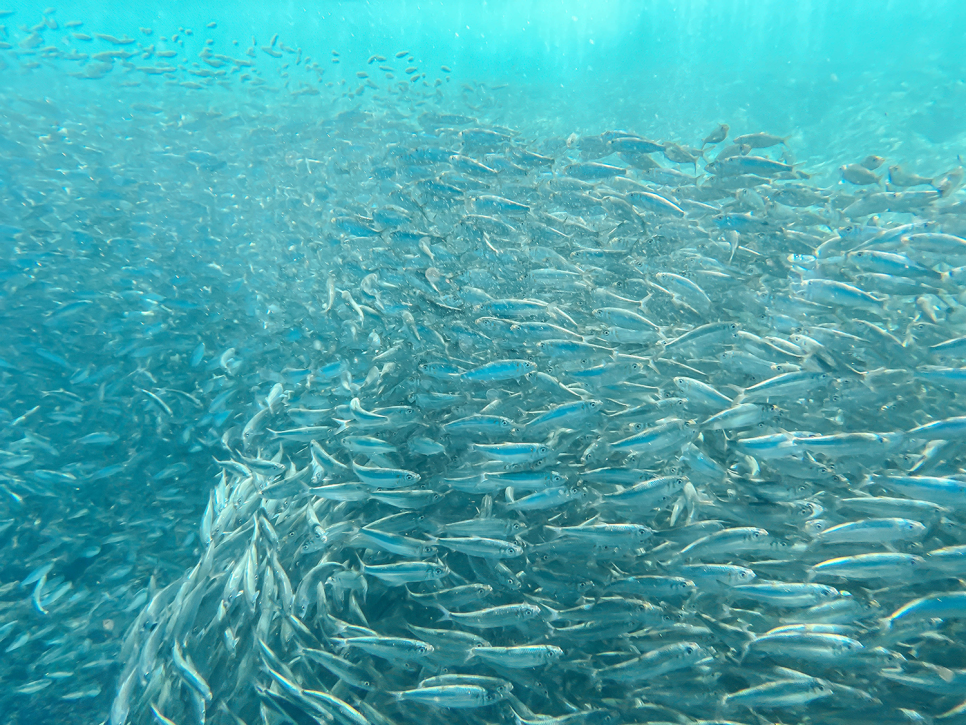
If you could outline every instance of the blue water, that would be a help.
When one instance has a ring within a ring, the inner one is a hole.
[[[638,642],[623,632],[608,647],[641,654],[676,637],[706,638],[713,656],[658,682],[636,705],[615,682],[586,676],[617,661],[615,653],[573,643],[563,649],[571,668],[525,670],[514,679],[514,704],[477,710],[405,709],[388,692],[410,691],[422,675],[467,671],[494,674],[479,663],[388,664],[361,654],[385,679],[371,699],[308,666],[291,641],[325,632],[327,646],[346,632],[325,630],[321,605],[311,600],[313,635],[295,629],[281,604],[259,631],[284,658],[264,654],[248,622],[218,613],[214,590],[237,578],[246,548],[216,547],[226,533],[215,521],[245,489],[245,469],[278,454],[287,477],[314,464],[307,441],[321,439],[347,465],[341,420],[399,450],[366,458],[368,466],[421,470],[424,484],[492,466],[443,425],[498,403],[497,413],[523,429],[523,420],[563,401],[516,381],[475,391],[462,373],[497,358],[524,358],[564,379],[574,371],[532,346],[475,328],[486,295],[563,304],[544,321],[574,326],[600,349],[657,360],[664,349],[638,339],[611,343],[589,310],[628,303],[660,320],[662,346],[704,323],[737,320],[750,333],[789,345],[793,335],[838,330],[861,336],[871,319],[899,346],[884,352],[883,336],[824,350],[768,346],[770,372],[724,369],[717,351],[688,352],[651,378],[622,379],[580,396],[600,398],[607,413],[681,394],[672,380],[700,372],[737,403],[737,395],[791,363],[836,376],[830,393],[775,402],[789,409],[759,433],[879,433],[889,447],[878,459],[863,448],[851,461],[820,452],[796,459],[801,469],[738,455],[733,434],[688,438],[658,460],[619,460],[605,448],[629,433],[614,422],[546,433],[556,464],[574,484],[594,465],[676,476],[690,464],[697,493],[675,491],[671,507],[640,522],[673,539],[686,523],[767,528],[785,546],[805,545],[816,533],[779,504],[805,502],[835,525],[849,519],[843,500],[872,474],[925,473],[959,482],[963,463],[957,440],[903,435],[917,426],[962,415],[961,383],[922,383],[922,371],[963,364],[959,347],[950,356],[934,347],[964,335],[963,263],[957,250],[925,253],[901,280],[860,276],[846,255],[883,229],[912,224],[963,238],[960,185],[942,186],[940,175],[960,169],[966,141],[966,4],[955,1],[696,0],[694,2],[77,2],[0,4],[0,723],[168,722],[152,718],[153,703],[179,723],[312,721],[286,706],[278,673],[317,677],[344,700],[374,704],[364,717],[376,723],[446,719],[454,712],[471,723],[581,713],[584,722],[962,722],[966,694],[960,615],[925,618],[936,626],[920,639],[895,637],[881,621],[918,595],[962,591],[962,570],[937,578],[838,582],[836,595],[867,607],[842,623],[868,650],[885,647],[854,668],[846,658],[799,668],[839,687],[836,704],[727,709],[727,695],[773,679],[800,660],[743,660],[743,636],[798,619],[711,591],[697,608],[653,599],[680,632]],[[399,620],[424,627],[439,625],[376,575],[354,568],[364,559],[340,539],[331,545],[345,571],[324,581],[340,618],[402,637]],[[298,585],[309,569],[298,550],[307,527],[293,513],[305,489],[266,494],[258,517],[246,510],[262,588],[270,558]],[[788,167],[746,187],[709,192],[716,173],[705,166],[733,137],[762,131],[785,139],[757,152]],[[729,135],[692,164],[652,152],[650,162],[681,174],[648,178],[642,166],[588,149],[608,131],[701,149],[703,139],[724,122]],[[583,162],[616,163],[687,218],[682,227],[655,212],[618,205],[633,192],[592,176],[591,197],[568,202],[551,183],[581,173]],[[479,201],[447,157],[462,152],[486,163],[520,161],[510,150],[538,151],[550,166],[503,167],[489,192],[527,202],[525,215],[500,201]],[[926,534],[887,548],[914,556],[963,543],[963,504],[922,514]],[[866,286],[877,294],[816,313],[807,283],[824,276]],[[577,499],[557,517],[540,511],[519,515],[535,532],[609,516],[607,507]],[[394,512],[393,503],[322,510],[325,527],[368,523]],[[872,194],[933,195],[916,208],[881,207],[851,216],[842,211]],[[436,524],[490,510],[482,496],[462,492],[429,517]],[[443,561],[457,573],[450,583],[499,581],[479,560],[448,553]],[[768,502],[770,519],[739,507],[758,494],[750,482],[809,489]],[[600,599],[524,582],[524,592],[561,610]],[[707,287],[705,298],[664,290],[652,274],[679,272]],[[578,261],[585,288],[564,277],[538,287],[532,270]],[[820,202],[775,206],[771,196],[784,180],[819,194]],[[516,235],[523,226],[551,235],[542,241],[564,257],[533,257]],[[783,570],[789,582],[805,582],[805,566],[864,547],[805,556]],[[542,629],[493,635],[493,645],[555,642]],[[843,180],[841,169],[881,155],[868,186]],[[496,129],[499,143],[474,147],[459,130]],[[816,258],[823,239],[855,240],[831,261]],[[381,433],[347,405],[390,411]],[[182,647],[214,693],[207,696],[178,661]],[[725,469],[700,481],[697,446]],[[189,624],[180,623],[184,594],[203,581]],[[582,551],[555,572],[563,583],[583,567]],[[374,222],[369,216],[392,204],[406,222]],[[273,430],[332,426],[288,441]],[[495,202],[490,228],[465,217]],[[709,417],[684,393],[685,421]],[[416,397],[431,392],[466,397],[457,404]],[[325,482],[359,484],[348,474],[325,470]],[[692,258],[681,254],[699,229],[702,245]],[[396,409],[424,400],[415,422]],[[889,166],[924,178],[906,187]],[[773,562],[757,569],[758,579],[780,578]],[[673,556],[646,571],[674,573]],[[437,377],[420,363],[454,365]],[[551,536],[523,539],[527,547],[550,545]],[[536,558],[511,572],[526,580]],[[506,312],[516,322],[546,313]],[[614,568],[643,574],[629,558]]]
[[[722,122],[802,136],[796,147],[799,154],[822,153],[830,164],[829,146],[842,156],[857,147],[872,152],[885,145],[912,159],[947,143],[964,130],[955,106],[962,101],[963,60],[957,48],[964,7],[953,0],[933,2],[764,2],[633,2],[407,3],[373,2],[319,3],[317,8],[284,2],[263,7],[240,4],[229,12],[219,3],[181,3],[118,7],[106,12],[100,3],[77,3],[57,9],[57,20],[84,19],[87,30],[152,41],[186,27],[196,34],[181,38],[186,54],[197,53],[203,38],[213,38],[215,49],[245,48],[253,38],[264,45],[275,32],[292,48],[300,48],[323,66],[325,83],[355,82],[354,76],[372,54],[410,50],[419,64],[437,78],[441,64],[452,68],[450,88],[469,81],[506,86],[498,113],[505,118],[539,118],[557,131],[645,125],[650,134],[692,140],[704,134],[709,123]],[[18,14],[6,21],[11,32],[46,8],[43,4],[18,3]],[[7,83],[29,82],[27,76],[8,74]],[[48,71],[55,80],[65,66],[52,63]],[[92,87],[79,93],[89,97],[103,89]],[[137,31],[145,26],[155,31],[151,37]],[[339,53],[339,65],[332,64],[331,52]],[[301,78],[297,68],[291,74],[292,83]]]

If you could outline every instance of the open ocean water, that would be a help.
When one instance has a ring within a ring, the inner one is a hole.
[[[966,723],[966,197],[962,154],[966,153],[966,4],[952,0],[588,2],[145,2],[0,3],[0,723],[49,723],[607,725],[638,723]]]

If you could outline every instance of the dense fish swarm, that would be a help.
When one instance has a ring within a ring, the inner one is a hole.
[[[60,26],[52,12],[18,38],[4,33],[3,60],[29,70],[74,62],[79,81],[138,78],[119,119],[109,103],[72,117],[58,102],[11,98],[0,111],[3,354],[0,358],[0,649],[0,710],[8,722],[213,723],[421,723],[449,721],[546,725],[663,722],[966,722],[966,477],[963,473],[966,377],[966,208],[961,167],[924,179],[878,156],[855,160],[820,182],[792,161],[783,136],[718,127],[697,148],[620,129],[565,138],[495,123],[490,91],[470,85],[455,98],[438,91],[407,52],[370,58],[393,77],[382,87],[361,70],[358,90],[265,79],[255,58],[290,58],[321,78],[320,67],[278,41],[180,66],[178,37],[153,44]],[[175,109],[149,103],[153,82],[211,91],[210,106]],[[250,97],[217,95],[231,72]],[[280,91],[326,103],[273,104]],[[72,49],[98,41],[95,55]]]

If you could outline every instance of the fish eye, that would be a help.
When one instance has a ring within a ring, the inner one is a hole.
[[[694,648],[690,646],[685,647],[685,652],[688,656],[689,655],[693,654],[694,650]]]
[[[415,478],[413,474],[407,474],[406,476],[406,480],[410,480],[411,482]]]

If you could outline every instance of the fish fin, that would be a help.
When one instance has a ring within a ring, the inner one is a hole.
[[[610,571],[616,576],[621,578],[625,578],[629,575],[619,569],[616,564],[612,563],[610,565]]]
[[[483,499],[477,518],[483,519],[492,517],[493,498],[492,494],[486,494]]]
[[[935,666],[935,671],[939,676],[942,680],[948,683],[953,681],[955,677],[955,673],[950,669],[946,667],[940,666]]]
[[[673,504],[669,523],[671,527],[674,527],[677,522],[677,520],[681,513],[685,508],[683,501],[683,497],[678,497]]]
[[[539,604],[540,609],[549,614],[548,618],[544,621],[550,622],[557,621],[560,619],[560,612],[544,604]]]
[[[572,713],[579,713],[580,709],[570,702],[563,698],[560,698],[560,702],[564,705],[565,709]]]

